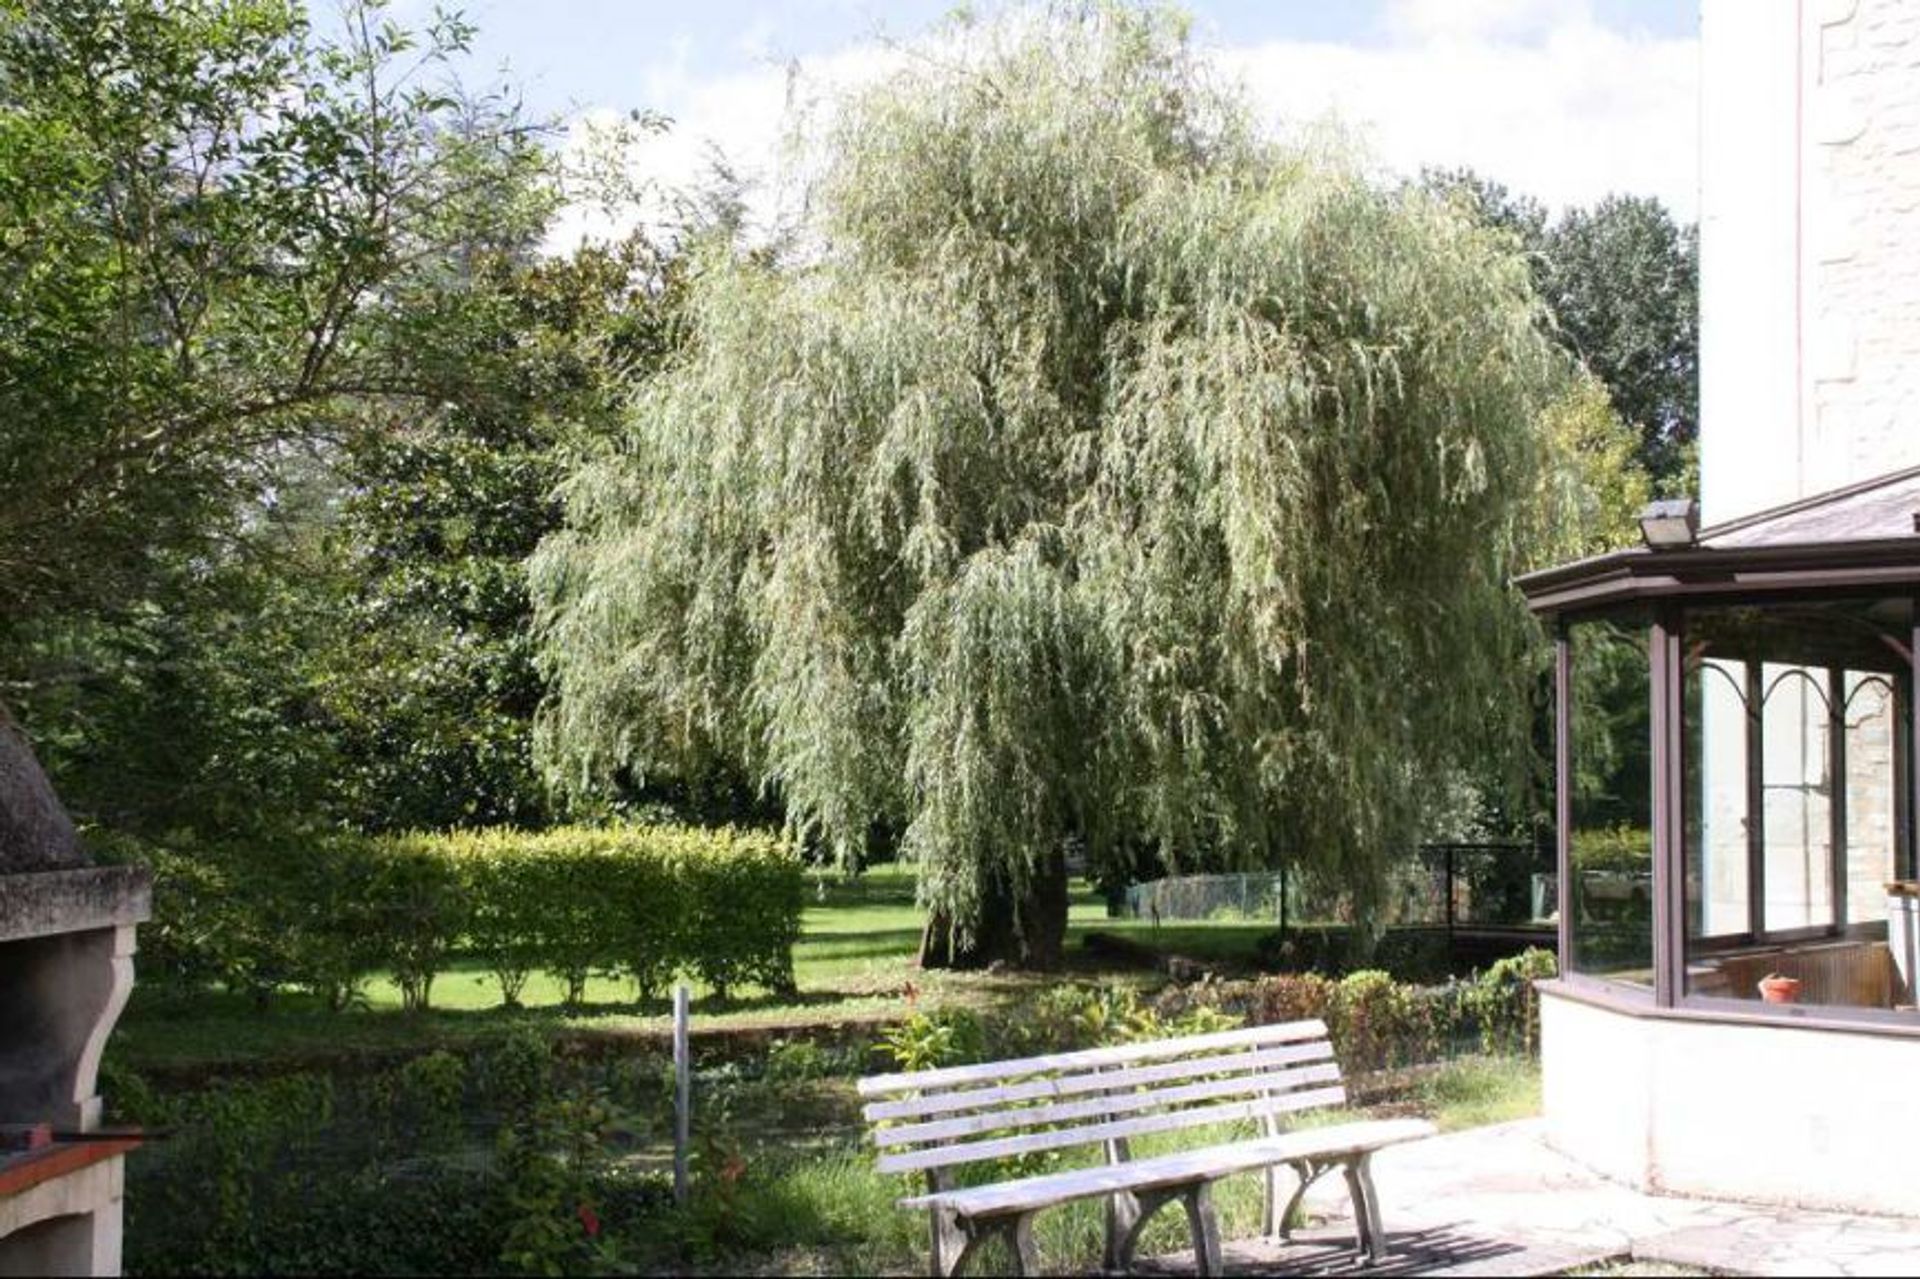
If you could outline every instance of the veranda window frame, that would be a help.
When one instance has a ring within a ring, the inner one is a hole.
[[[1688,606],[1781,608],[1851,599],[1905,599],[1909,605],[1906,664],[1894,681],[1894,820],[1896,877],[1916,878],[1916,814],[1920,814],[1920,771],[1915,759],[1920,732],[1920,590],[1854,582],[1808,583],[1799,589],[1675,591],[1653,602],[1646,625],[1649,668],[1653,933],[1651,990],[1599,974],[1574,972],[1572,736],[1573,628],[1587,622],[1619,621],[1618,604],[1557,612],[1555,618],[1556,852],[1560,909],[1557,934],[1561,985],[1604,993],[1609,1002],[1786,1021],[1815,1016],[1823,1022],[1884,1023],[1920,1032],[1920,1019],[1908,1012],[1837,1005],[1773,1005],[1686,991],[1689,940],[1686,935],[1685,620]],[[1765,929],[1764,797],[1755,795],[1754,777],[1764,778],[1764,726],[1754,722],[1764,711],[1764,696],[1748,704],[1748,932],[1694,940],[1693,954],[1868,936],[1875,925],[1851,924],[1845,917],[1846,868],[1832,865],[1846,855],[1843,837],[1832,839],[1828,870],[1833,922],[1804,929]],[[1838,732],[1841,755],[1828,757],[1836,778],[1844,758],[1844,719],[1828,702],[1829,751]],[[1796,663],[1797,669],[1825,669],[1829,693],[1848,668]],[[1845,799],[1830,805],[1830,820],[1844,837]],[[1748,692],[1752,687],[1754,660],[1748,664]]]

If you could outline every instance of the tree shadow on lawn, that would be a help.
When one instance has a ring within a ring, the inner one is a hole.
[[[795,949],[796,967],[836,961],[889,957],[911,962],[917,957],[922,930],[914,928],[852,933],[820,934],[804,937]]]

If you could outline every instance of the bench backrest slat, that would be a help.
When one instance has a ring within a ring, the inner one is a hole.
[[[998,1083],[1029,1075],[1090,1070],[1218,1052],[1225,1049],[1322,1039],[1328,1035],[1325,1025],[1317,1019],[1006,1061],[991,1062],[919,1072],[905,1072],[862,1078],[857,1085],[861,1096],[878,1096],[909,1091],[921,1093],[979,1083]]]
[[[1332,1061],[1270,1073],[1237,1075],[1178,1086],[1037,1106],[1015,1107],[877,1130],[874,1141],[882,1147],[916,1145],[987,1132],[1034,1127],[1092,1117],[1115,1116],[1227,1097],[1289,1093],[1314,1085],[1340,1081],[1339,1069]]]
[[[876,1162],[881,1172],[904,1172],[1007,1157],[1148,1134],[1234,1122],[1323,1106],[1345,1104],[1344,1088],[1337,1086],[1287,1093],[1219,1105],[1176,1110],[1060,1130],[1035,1132],[1017,1136],[882,1154]]]
[[[868,1103],[861,1112],[868,1121],[912,1119],[1044,1099],[1059,1098],[1212,1075],[1267,1071],[1283,1066],[1332,1060],[1332,1045],[1326,1039],[1189,1058],[1055,1077],[1032,1078],[1016,1083],[956,1090]]]

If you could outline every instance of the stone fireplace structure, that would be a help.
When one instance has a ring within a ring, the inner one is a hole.
[[[0,1275],[112,1275],[120,1273],[124,1160],[139,1138],[103,1131],[96,1077],[108,1038],[132,990],[136,925],[150,914],[150,885],[140,868],[91,866],[70,823],[18,730],[0,714]]]

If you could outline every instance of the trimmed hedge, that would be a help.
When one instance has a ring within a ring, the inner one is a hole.
[[[562,828],[536,834],[501,830],[403,837],[397,846],[440,863],[461,884],[471,908],[466,934],[471,952],[485,961],[499,982],[504,1001],[515,1002],[530,970],[543,967],[561,976],[576,1003],[593,972],[619,972],[633,979],[643,995],[659,994],[677,972],[690,972],[721,994],[749,982],[782,992],[793,989],[791,951],[799,936],[805,886],[800,864],[790,847],[766,833],[728,828],[654,827]]]
[[[141,930],[143,977],[188,990],[217,983],[263,1002],[279,988],[307,988],[336,1010],[358,1001],[368,973],[390,970],[408,1009],[428,1008],[434,980],[458,950],[484,961],[509,1005],[517,1003],[533,970],[553,971],[577,1004],[594,973],[631,976],[644,996],[660,993],[679,972],[697,976],[721,995],[750,982],[784,993],[793,989],[792,948],[799,936],[805,877],[792,847],[767,832],[668,826],[618,826],[529,832],[503,829],[367,838],[341,836],[239,847],[170,842],[167,848],[95,835],[94,845],[116,860],[144,862],[155,874],[154,920]]]

